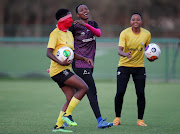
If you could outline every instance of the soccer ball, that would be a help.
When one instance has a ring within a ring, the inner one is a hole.
[[[147,59],[152,60],[158,59],[159,55],[160,57],[161,52],[160,48],[157,44],[153,43],[150,43],[145,49],[145,54]]]
[[[63,47],[59,48],[56,54],[57,59],[61,61],[62,62],[68,58],[66,57],[69,57],[68,60],[69,61],[73,59],[74,57],[74,53],[72,49],[68,47]]]

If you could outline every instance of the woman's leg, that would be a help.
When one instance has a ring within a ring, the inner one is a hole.
[[[76,99],[81,100],[87,92],[88,91],[88,87],[86,83],[78,76],[77,75],[73,75],[73,76],[69,78],[69,79],[64,82],[65,85],[73,88],[77,90],[76,91],[74,95],[74,96]]]
[[[133,76],[133,79],[135,86],[137,97],[138,115],[138,119],[142,120],[144,115],[145,105],[145,85],[146,77],[145,68],[143,67],[138,67],[140,68],[135,68],[134,72],[132,76]]]
[[[64,122],[65,121],[62,121],[61,117],[63,116],[72,98],[75,93],[75,90],[73,88],[66,86],[65,86],[61,87],[61,88],[64,93],[66,97],[66,101],[60,112],[59,116],[57,120],[56,125],[59,126],[55,128],[57,128],[62,127]]]
[[[115,98],[115,111],[116,117],[121,117],[121,114],[123,102],[123,98],[126,91],[127,86],[130,76],[130,74],[128,72],[128,68],[124,67],[118,67],[117,74],[117,90]]]
[[[65,112],[71,100],[75,93],[76,92],[74,88],[67,86],[63,86],[65,87],[61,87],[61,88],[64,93],[66,97],[66,102],[62,108],[62,112],[63,110]]]
[[[72,116],[71,116],[73,111],[77,105],[78,105],[80,101],[84,96],[87,92],[88,88],[87,84],[79,77],[76,75],[74,75],[72,76],[64,82],[65,85],[74,88],[72,89],[76,89],[76,91],[71,100],[66,110],[66,113],[63,115],[62,120],[66,122],[68,125],[73,126],[77,126],[77,123],[73,121]]]
[[[141,119],[142,120],[144,115],[145,105],[145,78],[140,78],[142,79],[133,79],[133,82],[134,80],[136,90],[137,98],[138,113],[138,119]]]
[[[73,69],[75,73],[85,81],[89,88],[88,93],[87,91],[87,96],[91,107],[93,111],[96,118],[102,117],[101,116],[101,115],[98,103],[97,95],[97,91],[94,80],[92,74],[92,69],[86,68],[76,68],[74,67]]]

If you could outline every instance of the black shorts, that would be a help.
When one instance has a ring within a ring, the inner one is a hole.
[[[72,76],[75,74],[73,73],[68,69],[65,70],[52,77],[51,77],[56,83],[57,81],[57,85],[58,84],[60,88],[65,86],[64,82]]]
[[[132,75],[133,79],[145,79],[146,78],[146,74],[145,67],[130,67],[120,66],[119,68],[118,66],[117,75],[117,76],[126,77],[130,77],[128,76]]]

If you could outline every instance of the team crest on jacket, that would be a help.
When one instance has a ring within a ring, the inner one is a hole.
[[[85,36],[85,32],[81,32],[81,36]]]

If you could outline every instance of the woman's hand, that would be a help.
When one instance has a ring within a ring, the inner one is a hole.
[[[159,58],[155,56],[153,57],[150,58],[152,59],[148,58],[147,59],[151,62],[152,62],[156,60],[157,59]]]
[[[84,57],[84,61],[88,63],[90,65],[94,66],[94,64],[92,60]]]
[[[59,62],[59,64],[63,66],[67,66],[71,64],[73,61],[74,60],[69,60],[69,57],[67,57],[67,59],[62,62]]]
[[[120,56],[127,57],[129,60],[132,59],[131,50],[127,53],[123,52],[124,47],[119,46],[118,53]]]
[[[125,56],[129,59],[131,59],[132,58],[131,51],[127,52],[129,53],[125,53]]]
[[[151,62],[155,61],[153,60],[155,59],[152,59],[146,58]]]
[[[79,55],[75,53],[74,54],[74,59],[81,60],[82,60],[89,64],[90,65],[94,66],[94,62],[92,60],[85,57]]]
[[[84,21],[80,20],[76,20],[75,19],[74,24],[79,24],[83,26],[86,26],[86,23]]]

